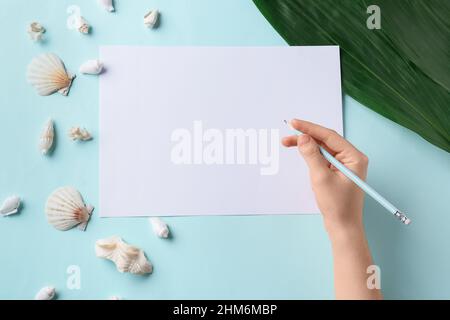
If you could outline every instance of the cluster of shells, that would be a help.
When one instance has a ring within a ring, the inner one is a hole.
[[[49,196],[45,205],[45,212],[48,223],[56,229],[62,231],[66,231],[76,227],[80,230],[85,231],[95,207],[86,205],[82,196],[78,190],[73,187],[67,186],[54,190]],[[27,69],[26,79],[35,89],[40,96],[48,96],[57,92],[64,96],[68,95],[76,75],[68,72],[63,61],[55,53],[44,53],[32,59]],[[97,257],[112,261],[120,273],[127,272],[133,274],[142,275],[152,273],[153,267],[142,249],[126,243],[123,239],[117,236],[98,240],[95,244],[95,252]],[[49,155],[54,147],[55,131],[54,121],[50,118],[45,124],[39,138],[39,149],[42,154]],[[84,34],[88,34],[91,27],[76,6],[70,6],[67,11],[71,15],[68,20],[68,27]],[[21,205],[21,200],[19,196],[14,195],[6,198],[0,207],[0,215],[5,217],[18,213]],[[81,74],[100,75],[104,69],[103,63],[96,59],[85,61],[79,68]],[[31,22],[26,30],[32,41],[39,42],[43,40],[46,29],[38,22]],[[154,217],[149,219],[154,233],[161,238],[169,238],[169,227],[159,218]],[[75,141],[87,141],[92,139],[92,135],[84,127],[74,126],[68,132],[68,137]],[[56,298],[56,289],[52,286],[44,286],[35,296],[35,300],[50,300]],[[144,25],[149,28],[157,28],[159,17],[159,10],[150,10],[144,17]],[[108,12],[114,12],[113,0],[98,0],[99,4]],[[120,300],[119,296],[111,296],[110,300]]]

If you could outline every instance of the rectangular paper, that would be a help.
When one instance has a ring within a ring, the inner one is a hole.
[[[296,149],[286,149],[279,143],[282,137],[292,133],[282,119],[300,118],[318,123],[342,133],[342,105],[339,48],[334,46],[318,47],[163,47],[105,46],[100,48],[100,60],[105,63],[106,72],[100,76],[100,215],[106,217],[144,216],[213,215],[292,214],[309,214],[318,212],[311,189],[306,165]]]

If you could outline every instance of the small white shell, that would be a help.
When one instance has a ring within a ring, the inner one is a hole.
[[[84,17],[80,16],[76,16],[75,19],[75,27],[80,33],[84,34],[88,34],[90,29],[90,26]]]
[[[65,96],[68,95],[72,82],[76,75],[71,75],[67,72],[63,62],[61,60],[57,55],[50,53],[46,53],[34,58],[29,65],[27,71],[27,81],[35,87],[39,95],[43,96],[47,96],[52,94],[58,92]]]
[[[103,63],[102,63],[98,60],[88,60],[81,65],[79,69],[80,73],[86,74],[97,75],[101,73],[103,69]]]
[[[78,225],[78,229],[85,231],[86,228],[91,215],[94,208],[91,206],[86,206],[80,193],[74,187],[61,187],[54,191],[49,197],[46,204],[45,210],[48,222],[58,230],[65,231],[70,229]]]
[[[17,213],[19,209],[21,202],[21,201],[20,197],[16,196],[11,196],[4,200],[4,201],[1,207],[0,208],[0,214],[4,216],[8,216]]]
[[[99,4],[106,10],[110,12],[113,12],[115,10],[113,4],[113,0],[98,0]]]
[[[55,297],[56,291],[54,287],[46,286],[48,287],[44,287],[41,289],[39,291],[35,296],[35,300],[51,300]]]
[[[118,271],[122,273],[127,272],[134,274],[142,275],[147,274],[152,272],[153,268],[152,264],[147,259],[142,249],[125,243],[119,236],[114,236],[109,238],[97,240],[95,246],[96,257],[104,258],[114,262]]]
[[[48,154],[51,149],[52,149],[54,138],[54,124],[52,119],[49,119],[45,125],[40,137],[39,144],[39,148],[42,154]]]
[[[37,22],[32,22],[28,27],[27,31],[32,41],[38,41],[42,40],[43,36],[43,35],[46,31],[44,27],[40,24]]]
[[[153,231],[158,237],[163,238],[168,238],[169,234],[169,229],[167,225],[164,221],[157,217],[151,217],[149,219],[152,226]]]
[[[157,10],[150,10],[144,17],[144,24],[149,28],[153,28],[157,25],[159,18],[159,11]]]
[[[113,296],[109,297],[108,301],[109,300],[124,300],[119,296]]]
[[[92,139],[92,137],[91,135],[86,129],[78,127],[72,127],[69,132],[69,137],[74,141],[78,140],[79,141],[87,141]]]

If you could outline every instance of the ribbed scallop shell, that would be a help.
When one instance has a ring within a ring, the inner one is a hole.
[[[57,92],[65,96],[68,95],[72,82],[76,75],[71,75],[67,72],[63,62],[57,55],[50,53],[45,53],[33,59],[28,67],[27,74],[27,81],[35,87],[39,95],[43,96],[47,96]]]
[[[96,257],[108,259],[114,262],[118,271],[123,273],[124,272],[141,275],[151,273],[153,269],[152,264],[147,259],[142,249],[125,243],[120,237],[114,236],[109,238],[97,240],[95,245]]]
[[[48,222],[58,230],[65,231],[77,226],[80,230],[85,231],[92,212],[94,207],[85,205],[81,195],[77,190],[72,187],[63,187],[54,191],[49,197],[47,201],[45,210]]]

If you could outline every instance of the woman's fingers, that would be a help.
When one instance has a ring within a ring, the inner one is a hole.
[[[325,178],[329,176],[330,173],[327,160],[323,157],[319,150],[319,146],[313,138],[306,134],[297,137],[297,142],[298,150],[305,160],[310,170],[310,174],[313,180],[318,182],[320,181],[324,181]]]
[[[286,147],[293,147],[297,146],[300,153],[302,155],[310,169],[311,176],[316,180],[321,179],[325,177],[329,174],[329,169],[327,160],[323,157],[319,150],[319,146],[315,140],[308,135],[304,134],[302,135],[295,135],[284,137],[282,140],[282,144]]]
[[[304,120],[293,119],[290,124],[296,129],[302,132],[311,136],[315,139],[321,142],[325,145],[331,150],[337,153],[345,151],[357,155],[361,153],[350,143],[335,131],[321,126]]]
[[[296,135],[293,135],[285,137],[282,140],[282,144],[286,147],[292,147],[297,146],[297,142],[298,136]]]
[[[348,166],[353,171],[358,173],[360,177],[365,177],[367,170],[368,162],[368,158],[340,135],[332,130],[310,122],[296,119],[291,121],[292,127],[297,130],[312,137],[314,139],[321,145],[341,162]],[[298,136],[294,135],[293,136],[289,136],[282,139],[282,144],[287,147],[298,146]]]

